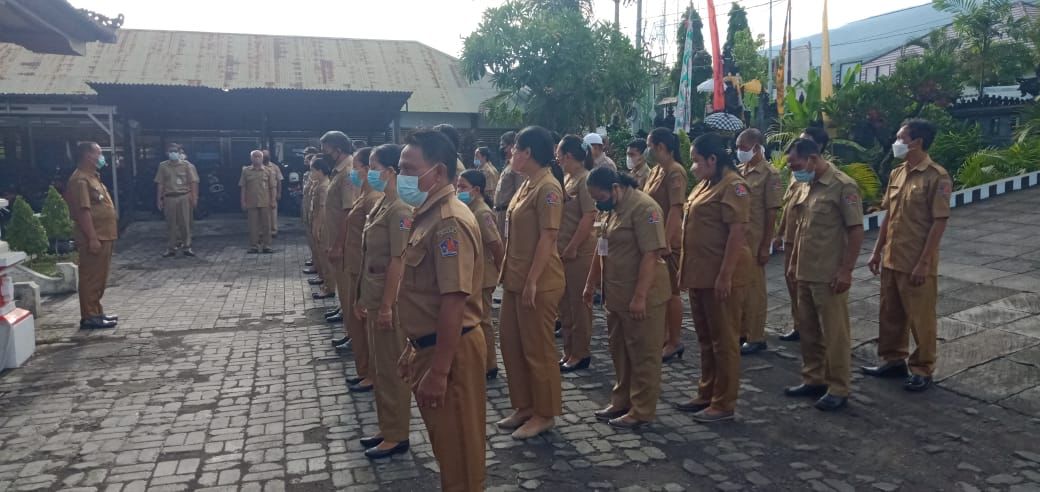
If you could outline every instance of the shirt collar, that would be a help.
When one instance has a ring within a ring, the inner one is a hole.
[[[449,184],[442,187],[438,190],[429,195],[427,199],[419,208],[415,210],[414,216],[418,217],[428,211],[448,197],[454,195],[455,189],[453,185]]]
[[[818,177],[817,181],[826,186],[830,185],[834,179],[834,168],[829,161],[827,164],[825,171],[820,175]]]
[[[909,168],[909,162],[904,164],[908,166],[908,170],[918,172],[923,171],[929,167],[932,163],[930,156],[926,156],[922,161],[915,166]]]

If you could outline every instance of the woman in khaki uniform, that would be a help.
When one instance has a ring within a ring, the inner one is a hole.
[[[612,392],[610,405],[595,414],[596,418],[618,428],[636,428],[654,419],[661,386],[661,365],[660,348],[665,335],[666,304],[671,296],[667,267],[661,257],[668,252],[661,210],[652,198],[637,189],[637,182],[633,177],[604,168],[597,168],[588,176],[588,189],[602,215],[602,226],[596,249],[597,260],[593,264],[584,288],[584,303],[590,307],[596,288],[602,285],[606,308],[610,350],[614,363],[617,380]]]
[[[482,303],[483,313],[481,324],[487,346],[486,375],[487,380],[495,379],[498,374],[494,324],[492,318],[492,295],[497,286],[505,250],[504,245],[499,234],[495,214],[490,207],[491,201],[483,192],[487,184],[485,174],[478,169],[464,171],[459,177],[456,185],[459,200],[468,205],[477,220],[482,236],[483,278]]]
[[[325,212],[328,190],[330,181],[328,176],[331,171],[329,166],[323,158],[317,158],[312,161],[311,170],[314,175],[312,187],[311,211],[309,215],[313,217],[322,217]],[[322,251],[331,246],[334,238],[329,237],[325,226],[325,222],[321,220],[311,220],[311,233],[316,243]],[[315,259],[319,278],[329,278],[333,273],[333,266],[327,255],[318,255]],[[327,282],[320,283],[319,291],[321,295],[326,295],[333,291],[334,287]]]
[[[630,175],[635,178],[639,186],[639,189],[643,189],[651,171],[646,160],[645,152],[647,148],[646,140],[637,138],[629,142],[626,151],[626,166]]]
[[[589,348],[592,332],[592,309],[581,301],[582,291],[591,267],[596,240],[593,231],[596,213],[595,203],[588,191],[586,182],[593,165],[591,154],[583,145],[582,139],[575,135],[567,135],[560,142],[557,150],[558,160],[565,173],[563,215],[557,244],[564,267],[566,283],[564,294],[559,306],[564,355],[560,367],[562,373],[588,368],[592,359]]]
[[[694,163],[691,170],[699,182],[691,192],[684,210],[682,260],[680,285],[689,291],[691,309],[701,354],[701,371],[697,397],[686,403],[677,404],[676,408],[682,411],[697,412],[692,416],[701,423],[732,419],[738,393],[740,372],[739,333],[740,313],[746,290],[753,274],[751,253],[745,238],[745,230],[750,217],[750,201],[748,185],[740,175],[727,151],[724,138],[714,133],[698,137],[690,148]]]
[[[503,429],[517,429],[512,434],[515,439],[528,439],[554,427],[556,416],[562,414],[561,379],[553,331],[559,302],[563,295],[565,281],[562,262],[557,250],[557,239],[563,210],[563,191],[559,181],[551,171],[554,154],[554,142],[549,131],[543,128],[531,126],[518,133],[511,163],[513,170],[527,178],[512,199],[506,214],[506,251],[502,275],[504,291],[500,315],[500,341],[514,413],[496,424]]]
[[[363,438],[360,443],[366,448],[365,455],[373,460],[406,452],[409,448],[409,425],[411,401],[410,387],[402,379],[397,370],[397,364],[406,342],[406,336],[399,322],[397,311],[397,297],[404,269],[403,255],[412,229],[412,209],[397,197],[396,185],[400,148],[392,143],[375,148],[369,156],[370,169],[365,172],[366,182],[372,174],[377,186],[384,188],[382,196],[368,214],[363,230],[362,249],[354,254],[364,257],[358,301],[354,307],[355,320],[365,320],[368,339],[370,366],[368,375],[373,381],[379,430],[375,436]]]
[[[681,225],[682,221],[682,212],[688,182],[686,169],[682,167],[678,138],[671,130],[664,128],[656,128],[647,138],[647,146],[657,164],[651,171],[642,190],[656,201],[664,214],[665,231],[670,253],[664,257],[668,267],[672,289],[672,295],[668,303],[666,318],[666,339],[662,349],[663,360],[667,362],[675,358],[681,358],[685,350],[681,341],[682,305],[678,283],[679,260],[682,237]]]
[[[481,171],[485,177],[486,188],[482,188],[482,192],[489,203],[493,204],[495,191],[496,190],[500,174],[498,170],[491,161],[491,150],[487,147],[479,147],[474,152],[474,169]]]

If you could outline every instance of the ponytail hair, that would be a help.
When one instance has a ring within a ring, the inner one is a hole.
[[[707,133],[697,138],[692,144],[694,152],[706,159],[712,156],[716,157],[716,174],[714,179],[717,180],[721,178],[726,167],[737,172],[737,168],[729,152],[727,139],[716,133]]]
[[[681,153],[679,147],[679,141],[678,136],[674,134],[671,130],[661,127],[653,130],[649,136],[650,141],[654,144],[663,144],[672,154],[673,160],[674,160],[681,165],[683,165]]]
[[[588,145],[584,143],[582,138],[572,134],[568,134],[561,139],[559,143],[560,155],[566,154],[583,163],[584,168],[591,171],[594,166],[594,161],[592,157],[591,150]]]
[[[628,173],[616,171],[608,167],[600,167],[591,171],[587,179],[587,185],[591,186],[604,190],[611,190],[614,184],[618,184],[624,187],[635,189],[639,188],[638,181]]]
[[[492,206],[492,201],[487,197],[486,188],[486,177],[482,171],[475,169],[470,169],[463,172],[459,177],[467,181],[470,185],[481,189],[481,197],[488,206]]]

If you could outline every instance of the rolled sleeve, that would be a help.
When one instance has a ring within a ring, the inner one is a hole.
[[[950,205],[950,198],[952,191],[952,182],[948,176],[939,176],[934,187],[931,209],[932,219],[942,219],[949,218],[951,214]]]
[[[544,230],[559,230],[562,221],[563,209],[562,205],[563,201],[563,192],[554,186],[541,186],[537,191],[537,207],[539,223],[539,229]]]
[[[648,204],[640,211],[635,212],[631,215],[633,222],[632,226],[636,236],[640,253],[644,255],[650,252],[667,249],[667,244],[665,233],[663,213],[656,204]]]

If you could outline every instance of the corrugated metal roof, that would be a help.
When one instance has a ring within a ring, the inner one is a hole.
[[[222,89],[263,88],[306,90],[397,91],[413,92],[407,104],[409,112],[477,113],[481,103],[498,92],[485,80],[470,84],[460,71],[457,59],[415,41],[372,40],[122,29],[115,44],[90,44],[85,56],[40,55],[12,44],[0,44],[0,95],[96,95],[87,83],[199,86]]]

